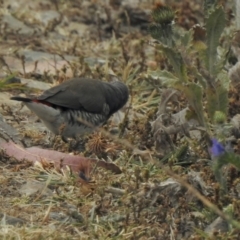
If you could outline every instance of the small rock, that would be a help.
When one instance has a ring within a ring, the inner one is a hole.
[[[12,78],[7,79],[5,83],[8,84],[17,83],[21,83],[21,80],[19,78],[15,77],[10,77]]]
[[[33,195],[38,192],[45,196],[51,196],[53,194],[51,190],[50,189],[46,187],[46,183],[45,182],[41,182],[30,180],[32,181],[27,181],[27,183],[23,185],[22,186],[19,190],[19,192],[22,194],[26,194],[24,195],[29,196]]]
[[[220,217],[216,218],[207,228],[206,226],[205,232],[211,235],[212,236],[213,236],[215,232],[227,232],[229,230],[229,226],[226,220],[225,220]]]
[[[15,31],[19,33],[17,34],[27,35],[31,35],[33,34],[35,30],[27,26],[22,22],[17,19],[11,15],[10,14],[8,15],[3,16],[2,20],[6,25],[7,23],[7,29],[9,29],[9,31]]]
[[[22,219],[18,218],[6,215],[7,214],[0,213],[0,224],[6,225],[4,224],[13,225],[22,225],[26,222]]]

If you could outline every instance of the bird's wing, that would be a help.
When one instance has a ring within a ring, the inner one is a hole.
[[[42,100],[61,107],[75,109],[83,109],[89,112],[96,113],[101,113],[103,110],[105,102],[106,102],[103,90],[103,87],[100,82],[96,80],[86,79],[72,79],[52,88],[45,91],[36,99]]]

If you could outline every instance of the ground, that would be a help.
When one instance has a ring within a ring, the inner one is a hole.
[[[185,97],[168,89],[163,91],[159,82],[148,77],[149,70],[170,68],[167,61],[154,47],[148,29],[152,9],[158,5],[157,1],[86,1],[82,0],[70,1],[33,1],[25,0],[17,1],[7,0],[1,2],[1,41],[0,57],[1,63],[0,108],[0,147],[1,151],[0,166],[0,239],[7,239],[238,239],[239,227],[231,232],[224,212],[227,207],[234,207],[236,221],[239,217],[237,210],[239,206],[239,172],[234,166],[228,167],[226,175],[229,193],[222,195],[210,164],[210,157],[206,147],[201,148],[199,138],[192,139],[180,137],[178,131],[171,140],[179,151],[172,154],[172,149],[158,149],[152,125],[158,115],[159,103],[171,97],[168,106],[172,114],[180,112],[187,104]],[[74,76],[96,78],[107,82],[117,77],[128,86],[130,91],[130,99],[126,106],[111,118],[101,130],[85,137],[85,146],[81,149],[72,149],[71,143],[65,143],[59,138],[55,139],[53,144],[51,135],[37,117],[19,103],[9,100],[12,95],[35,95]],[[172,7],[177,13],[176,23],[182,28],[189,29],[194,25],[203,22],[203,7],[200,1],[185,1],[168,1],[168,5]],[[230,21],[232,17],[232,6],[226,1],[224,5]],[[233,92],[231,114],[236,113],[237,103]],[[66,158],[69,162],[60,162]],[[77,162],[77,168],[72,166]]]

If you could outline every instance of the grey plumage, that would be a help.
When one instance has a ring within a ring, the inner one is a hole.
[[[11,98],[13,100],[21,101],[41,119],[48,129],[57,135],[60,135],[64,138],[77,138],[83,134],[91,131],[93,127],[101,126],[108,120],[110,116],[121,108],[126,104],[129,95],[127,86],[123,83],[118,81],[109,83],[97,80],[84,78],[74,78],[59,85],[51,88],[45,91],[39,96],[35,98],[25,98],[16,96]]]

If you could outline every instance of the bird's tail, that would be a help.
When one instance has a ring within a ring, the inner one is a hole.
[[[33,101],[29,98],[28,98],[17,96],[9,98],[12,100],[13,100],[25,102],[29,102]]]

